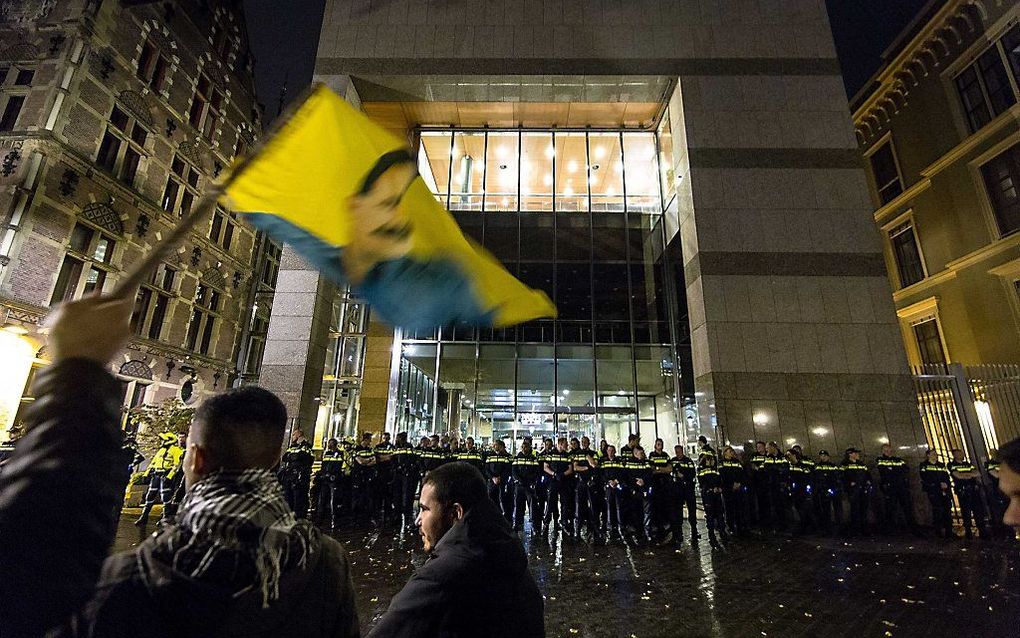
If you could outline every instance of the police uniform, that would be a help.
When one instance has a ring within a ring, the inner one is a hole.
[[[843,523],[843,511],[842,500],[843,490],[842,467],[829,461],[819,461],[815,466],[813,474],[815,491],[818,497],[818,503],[819,521],[822,528],[826,533],[839,531]],[[826,452],[822,452],[827,456]]]
[[[579,447],[570,451],[570,458],[574,471],[574,505],[575,535],[579,536],[582,524],[586,526],[593,537],[599,536],[599,523],[592,491],[595,486],[595,476],[596,470],[591,461],[595,454],[592,450]]]
[[[520,451],[514,456],[511,467],[511,475],[513,480],[514,500],[514,530],[519,531],[523,528],[525,505],[529,511],[533,532],[538,533],[541,527],[542,515],[541,503],[538,497],[540,475],[542,471],[540,462],[534,451],[527,453]]]
[[[611,537],[620,537],[622,533],[623,512],[627,479],[624,468],[624,462],[618,457],[611,459],[605,457],[600,463],[602,475],[605,482],[605,499],[607,511],[606,516],[606,528]]]
[[[624,459],[623,463],[628,485],[629,491],[624,493],[628,496],[624,513],[625,523],[628,528],[633,529],[638,538],[643,540],[648,538],[651,521],[651,502],[649,496],[649,491],[651,487],[652,466],[647,459],[640,459],[633,455]]]
[[[869,468],[860,461],[851,461],[848,454],[842,466],[843,483],[850,509],[850,532],[856,534],[868,534],[868,511],[871,495],[873,491],[873,482]]]
[[[876,461],[879,477],[879,486],[882,494],[883,510],[883,525],[885,533],[892,533],[896,526],[896,508],[901,510],[911,532],[917,536],[920,532],[914,514],[910,493],[909,476],[909,467],[905,460],[896,456],[887,456],[883,454]]]
[[[972,521],[976,524],[980,535],[984,538],[987,533],[985,525],[985,510],[982,498],[980,482],[977,478],[960,478],[955,475],[956,472],[971,472],[976,471],[976,467],[967,460],[959,461],[949,461],[947,468],[953,476],[954,488],[959,504],[963,521],[964,530],[966,538],[972,538],[972,531],[971,527]]]
[[[328,522],[333,527],[337,527],[337,511],[341,501],[341,484],[344,464],[343,453],[339,448],[335,450],[324,449],[322,456],[320,469],[318,473],[318,497],[316,507],[316,513],[319,523],[324,524]]]
[[[407,443],[400,443],[395,445],[392,451],[394,468],[393,499],[398,517],[403,517],[403,524],[410,526],[414,524],[413,504],[421,475],[420,468],[419,451]]]
[[[994,458],[990,458],[986,463],[986,468],[991,484],[991,492],[989,500],[989,504],[992,518],[991,523],[992,527],[997,530],[1004,529],[1006,538],[1015,538],[1010,528],[1004,526],[1003,521],[1004,516],[1009,504],[1009,498],[1002,493],[999,488],[999,478],[992,472],[998,472],[1001,466],[1000,462]]]
[[[697,478],[701,491],[710,541],[713,545],[717,543],[716,530],[720,531],[723,537],[727,539],[724,516],[724,505],[722,495],[722,486],[720,472],[715,466],[705,466],[698,468]]]
[[[693,459],[685,455],[684,458],[674,457],[670,460],[674,482],[675,496],[671,510],[673,517],[671,524],[673,528],[674,538],[677,542],[681,541],[685,506],[687,511],[687,519],[691,528],[691,536],[692,540],[700,537],[697,531],[696,514],[696,495],[695,485],[697,473],[697,467]]]
[[[501,512],[508,522],[513,522],[513,495],[510,485],[511,471],[513,459],[509,453],[492,450],[485,454],[484,459],[483,474],[486,480],[487,490],[489,498]]]
[[[459,450],[456,455],[454,460],[466,463],[476,468],[481,472],[483,470],[484,462],[482,451],[477,448],[468,448],[466,447]]]
[[[369,460],[374,460],[376,456],[372,447],[359,444],[352,449],[352,514],[356,516],[367,516],[374,519],[375,513],[373,501],[376,470],[375,465],[363,463]]]
[[[673,484],[671,473],[672,469],[669,455],[665,452],[658,452],[654,451],[648,454],[648,460],[652,468],[651,483],[649,487],[649,494],[651,513],[650,528],[657,535],[664,535],[671,522],[670,506],[675,502]]]
[[[563,527],[567,534],[573,534],[573,522],[574,508],[573,497],[575,492],[571,457],[569,452],[556,449],[544,456],[544,464],[552,471],[551,475],[546,471],[547,488],[546,505],[544,516],[544,527],[548,528],[552,520],[556,528]]]
[[[785,530],[786,527],[790,496],[790,463],[781,453],[771,453],[766,455],[763,469],[768,488],[768,519],[774,529],[780,531]]]
[[[278,477],[283,488],[285,499],[298,518],[306,518],[309,506],[309,494],[312,466],[314,462],[311,445],[308,441],[303,440],[298,443],[293,443],[286,449],[281,460]]]
[[[754,496],[754,521],[762,530],[770,525],[769,485],[768,476],[765,470],[765,463],[768,458],[768,454],[755,452],[750,458],[749,466],[751,477],[751,485]]]
[[[749,491],[746,470],[738,459],[722,459],[718,468],[722,490],[727,526],[730,533],[736,535],[746,533],[746,522],[745,518],[747,503],[746,495]]]
[[[394,514],[393,483],[395,478],[393,450],[395,446],[389,442],[379,442],[374,449],[376,459],[374,485],[374,495],[376,507],[381,513],[383,523]]]
[[[936,532],[936,536],[948,538],[955,537],[952,527],[951,511],[952,507],[952,478],[946,464],[938,461],[933,463],[926,459],[919,464],[919,471],[922,487],[928,499],[932,512],[932,523]]]
[[[814,528],[813,480],[811,468],[800,459],[796,461],[788,463],[789,473],[789,482],[791,498],[799,519],[798,532],[803,534]]]
[[[169,505],[176,485],[175,480],[185,451],[176,443],[178,435],[171,433],[160,434],[163,443],[153,456],[148,467],[149,486],[145,496],[142,513],[136,521],[136,525],[144,527],[150,513],[157,501],[164,506],[164,519],[168,516],[166,509]]]

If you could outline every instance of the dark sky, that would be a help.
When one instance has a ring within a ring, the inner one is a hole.
[[[243,0],[253,50],[256,60],[256,81],[259,98],[266,108],[267,123],[277,114],[280,91],[287,79],[291,97],[311,80],[324,4],[324,0]],[[877,70],[881,63],[881,54],[928,0],[826,0],[849,97],[853,96]]]

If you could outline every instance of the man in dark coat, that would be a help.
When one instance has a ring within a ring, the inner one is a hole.
[[[250,386],[211,398],[201,405],[189,435],[184,473],[188,491],[175,522],[130,552],[105,558],[114,538],[117,501],[123,497],[125,478],[119,417],[122,388],[106,367],[129,336],[133,296],[124,299],[90,298],[61,306],[52,321],[49,342],[54,364],[40,373],[35,386],[36,399],[28,416],[29,427],[0,480],[0,634],[5,638],[48,636],[156,637],[272,636],[358,636],[358,625],[348,562],[341,546],[304,521],[297,521],[283,499],[282,489],[270,469],[279,460],[286,420],[286,409],[272,393]]]
[[[543,599],[528,568],[526,556],[521,543],[497,508],[487,496],[484,479],[477,469],[462,461],[443,465],[425,476],[421,491],[418,524],[429,559],[394,598],[370,635],[377,638],[456,637],[527,638],[544,636]]]

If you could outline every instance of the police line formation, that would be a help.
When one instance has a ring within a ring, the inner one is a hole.
[[[907,531],[920,537],[923,531],[914,516],[908,462],[892,454],[892,446],[885,445],[872,467],[863,461],[860,449],[848,448],[838,463],[823,449],[813,461],[797,445],[783,453],[776,443],[756,442],[754,451],[742,458],[732,446],[718,452],[701,436],[697,460],[679,444],[668,454],[660,438],[648,454],[635,434],[619,449],[603,440],[596,451],[587,437],[544,439],[540,450],[533,449],[533,439],[525,437],[517,454],[512,456],[500,439],[483,451],[471,438],[423,437],[417,446],[410,445],[406,433],[397,433],[395,444],[385,432],[380,443],[372,445],[373,434],[365,432],[359,442],[329,439],[316,472],[312,444],[296,431],[277,471],[288,502],[299,517],[311,517],[335,529],[344,524],[415,525],[414,507],[422,476],[445,463],[459,461],[475,466],[486,479],[489,496],[517,532],[529,518],[533,533],[547,535],[552,530],[580,540],[585,529],[589,541],[682,542],[686,535],[693,542],[700,538],[696,516],[698,491],[711,544],[756,532],[869,535],[872,516],[883,534]],[[998,463],[993,456],[986,469],[994,484],[986,492],[978,469],[957,449],[947,464],[931,449],[916,470],[930,506],[932,527],[939,538],[957,538],[952,519],[954,493],[962,517],[964,537],[972,538],[975,526],[981,538],[1011,534],[999,524],[1008,503],[998,490]],[[183,449],[168,436],[148,467],[149,486],[138,526],[144,526],[155,502],[167,504],[164,516],[172,516],[177,486],[176,475]],[[992,513],[986,521],[986,498]]]

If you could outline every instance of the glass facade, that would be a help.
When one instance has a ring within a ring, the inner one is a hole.
[[[369,311],[368,306],[353,297],[350,289],[346,288],[334,297],[331,315],[316,429],[316,447],[333,437],[355,436],[357,432],[359,399],[363,378]]]
[[[465,233],[487,249],[526,285],[545,291],[557,304],[560,317],[503,329],[446,328],[440,331],[398,332],[399,373],[394,376],[397,407],[389,428],[418,436],[428,433],[455,433],[485,442],[501,437],[513,448],[521,436],[581,435],[618,441],[637,430],[649,445],[656,435],[673,442],[680,436],[676,331],[678,326],[676,268],[666,256],[662,212],[672,196],[672,167],[660,169],[660,142],[655,132],[617,131],[464,130],[423,130],[420,134],[418,169],[438,200],[450,210]]]

